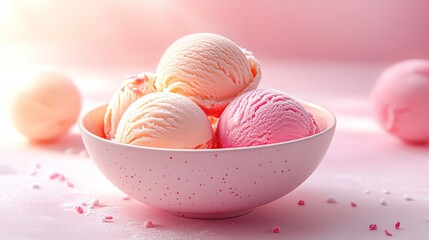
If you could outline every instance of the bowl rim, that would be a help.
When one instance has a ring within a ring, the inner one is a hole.
[[[212,153],[232,151],[241,151],[246,150],[266,148],[273,147],[295,143],[303,141],[323,135],[329,132],[336,127],[337,121],[336,117],[333,112],[316,104],[307,101],[301,100],[297,100],[300,104],[304,105],[304,108],[309,107],[326,113],[330,118],[326,128],[319,132],[315,134],[305,137],[297,139],[275,143],[266,144],[262,145],[241,147],[225,148],[199,149],[184,149],[164,148],[160,148],[143,146],[139,146],[121,143],[106,139],[98,136],[87,129],[84,123],[86,118],[93,112],[96,110],[107,106],[107,104],[100,105],[97,107],[93,108],[87,112],[80,118],[79,123],[79,127],[82,132],[91,137],[104,142],[118,146],[138,149],[147,150],[157,151],[174,152],[179,152],[200,153],[207,152]]]

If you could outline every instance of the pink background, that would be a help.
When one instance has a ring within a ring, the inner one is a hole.
[[[139,66],[148,70],[153,70],[165,48],[178,37],[194,32],[214,32],[228,37],[243,47],[250,49],[259,59],[298,59],[372,61],[394,62],[407,58],[429,58],[429,0],[382,0],[372,1],[350,0],[261,1],[247,0],[229,1],[225,0],[211,1],[163,1],[153,0],[139,1],[135,0],[115,1],[111,0],[97,1],[1,0],[0,5],[0,64],[41,63],[92,66]]]

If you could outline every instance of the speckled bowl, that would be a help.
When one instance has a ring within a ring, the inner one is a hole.
[[[91,158],[103,174],[119,189],[133,198],[141,202],[183,217],[215,219],[239,216],[248,213],[254,208],[271,202],[282,197],[297,187],[309,177],[323,158],[330,144],[334,134],[336,122],[334,115],[330,112],[311,103],[301,102],[307,110],[313,114],[321,129],[320,133],[312,136],[292,141],[253,147],[222,149],[190,150],[149,148],[115,143],[104,138],[103,127],[103,121],[106,105],[97,108],[89,112],[80,120],[81,134],[85,145]]]

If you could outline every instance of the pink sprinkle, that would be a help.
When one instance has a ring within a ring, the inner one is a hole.
[[[384,231],[387,236],[392,236],[394,234],[391,233],[387,230]]]
[[[302,206],[305,205],[305,201],[303,200],[299,200],[298,203],[298,205]]]
[[[42,166],[40,164],[36,164],[35,167],[37,169],[38,169]]]
[[[281,230],[280,227],[277,226],[273,228],[272,231],[274,233],[280,233]]]
[[[52,180],[53,180],[59,177],[61,175],[58,173],[53,173],[48,177]]]
[[[400,227],[400,222],[398,222],[400,221],[396,222],[395,227],[395,229],[399,229]]]
[[[376,224],[370,224],[369,227],[370,230],[377,230],[377,228],[378,228]]]
[[[110,220],[114,219],[113,218],[113,217],[109,215],[110,216],[105,216],[105,219]]]
[[[330,204],[334,204],[338,202],[337,201],[335,198],[329,197],[331,198],[328,198],[326,202]]]
[[[151,221],[145,221],[144,226],[146,228],[153,228],[155,226],[153,222]]]
[[[76,211],[80,214],[83,214],[84,212],[83,208],[79,206],[77,206],[75,207]]]
[[[124,200],[128,200],[132,199],[128,196],[125,196],[121,198]]]
[[[67,186],[71,188],[74,188],[74,184],[70,182],[67,182]]]
[[[352,207],[357,207],[357,204],[354,202],[352,202],[350,203]]]
[[[40,185],[39,185],[35,183],[33,185],[32,183],[32,188],[35,189],[41,189]]]
[[[63,174],[59,174],[59,181],[66,181],[67,180],[65,176]]]

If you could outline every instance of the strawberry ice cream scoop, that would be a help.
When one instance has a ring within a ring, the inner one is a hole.
[[[119,123],[114,141],[127,144],[150,147],[182,149],[188,149],[211,148],[213,141],[213,134],[211,125],[207,117],[200,107],[189,99],[178,94],[158,92],[146,95],[140,98],[130,105],[123,115]]]
[[[306,137],[314,134],[318,132],[319,128],[312,115],[305,110],[301,104],[285,93],[271,89],[257,89],[245,93],[239,96],[230,103],[225,109],[220,118],[217,126],[216,135],[217,146],[223,148],[253,146],[281,142]]]
[[[130,105],[138,99],[143,96],[147,94],[152,93],[156,91],[154,86],[155,74],[151,73],[142,73],[136,76],[132,76],[128,79],[123,82],[121,86],[114,94],[110,101],[105,114],[104,121],[104,130],[106,139],[113,139],[116,133],[117,126],[123,114]]]
[[[429,142],[429,61],[416,59],[414,60],[408,60],[395,64],[383,72],[379,78],[372,92],[371,98],[377,119],[383,128],[390,133],[409,143],[422,143]]]
[[[241,48],[229,39],[219,35],[208,33],[196,33],[181,38],[174,42],[164,53],[158,65],[156,73],[157,77],[155,84],[156,88],[160,91],[165,91],[180,94],[189,98],[199,105],[208,115],[218,117],[229,102],[238,95],[249,90],[256,89],[261,78],[261,71],[259,63],[251,52]]]

